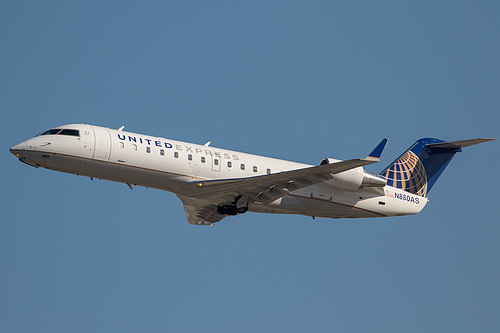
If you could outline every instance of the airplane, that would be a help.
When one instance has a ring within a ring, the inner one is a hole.
[[[455,141],[446,141],[434,138],[423,138],[418,140],[378,175],[366,171],[363,167],[379,161],[388,139],[384,139],[364,158],[345,160],[324,157],[318,165],[304,164],[212,147],[209,142],[202,145],[123,131],[124,125],[117,130],[88,124],[70,124],[52,128],[9,149],[20,161],[31,166],[94,178],[124,183],[132,190],[134,185],[173,192],[182,201],[188,222],[195,225],[211,225],[227,217],[250,212],[282,214],[298,214],[312,217],[334,218],[367,218],[412,215],[420,212],[428,202],[427,196],[438,178],[456,153],[469,146],[493,140],[486,138]]]

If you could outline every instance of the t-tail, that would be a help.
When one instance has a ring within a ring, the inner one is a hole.
[[[482,138],[469,140],[451,141],[445,141],[434,138],[423,138],[416,142],[396,160],[379,174],[386,179],[387,185],[404,190],[410,193],[425,197],[427,196],[430,190],[456,153],[461,152],[463,147],[469,146],[493,140],[495,139]]]

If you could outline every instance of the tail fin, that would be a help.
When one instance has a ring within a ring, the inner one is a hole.
[[[380,173],[380,176],[385,177],[388,185],[397,188],[402,189],[408,192],[425,197],[427,195],[434,184],[456,153],[462,151],[462,148],[473,145],[493,140],[485,138],[447,142],[439,139],[431,138],[423,138],[416,142],[396,160]]]

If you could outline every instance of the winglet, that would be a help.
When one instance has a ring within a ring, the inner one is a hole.
[[[387,137],[386,139],[385,137],[376,147],[366,158],[366,160],[368,160],[379,161],[379,160],[386,145],[388,141]]]

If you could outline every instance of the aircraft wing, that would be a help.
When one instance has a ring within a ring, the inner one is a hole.
[[[369,155],[363,159],[352,159],[324,165],[310,167],[266,175],[252,177],[232,179],[214,180],[201,181],[194,183],[196,187],[189,196],[200,198],[220,198],[218,199],[230,198],[245,195],[257,202],[268,204],[284,196],[293,191],[334,178],[333,175],[359,167],[378,162],[388,140],[384,138]]]
[[[332,178],[334,174],[349,170],[358,167],[377,162],[371,159],[355,159],[324,165],[311,167],[267,175],[245,178],[204,181],[195,183],[197,188],[188,196],[177,195],[183,203],[186,216],[189,223],[197,225],[210,225],[221,220],[228,215],[219,214],[217,208],[217,203],[225,201],[232,201],[239,196],[247,196],[255,201],[268,204],[282,197],[295,190],[325,181]]]
[[[383,139],[371,153],[365,159],[352,159],[329,164],[309,167],[267,175],[243,178],[200,181],[193,183],[193,188],[188,195],[177,195],[183,202],[186,215],[189,223],[199,225],[210,225],[223,219],[226,215],[220,214],[217,208],[218,204],[226,202],[234,203],[235,198],[244,196],[253,201],[268,204],[296,190],[332,179],[333,175],[359,167],[378,162],[388,139]]]
[[[332,179],[334,174],[340,173],[345,171],[377,162],[378,160],[368,159],[353,159],[330,164],[311,167],[266,175],[244,178],[217,180],[212,180],[195,182],[197,189],[190,193],[191,197],[205,198],[226,196],[234,198],[240,195],[246,195],[256,201],[267,204],[276,200],[295,190]]]

